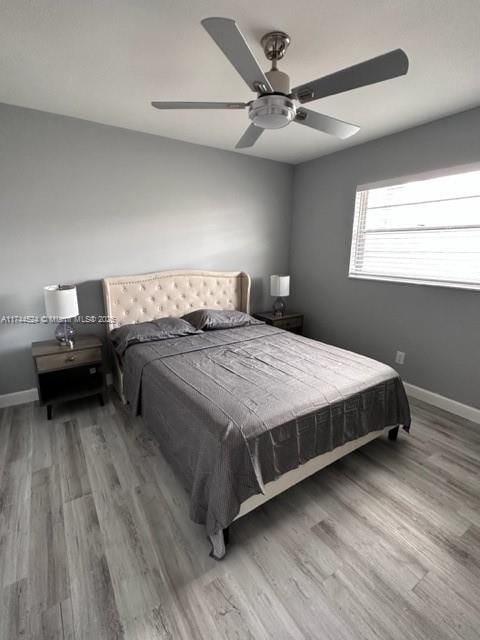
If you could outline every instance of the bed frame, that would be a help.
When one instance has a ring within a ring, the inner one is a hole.
[[[153,273],[131,276],[110,277],[103,279],[103,288],[106,311],[111,320],[108,326],[109,331],[124,324],[146,321],[165,316],[179,317],[192,310],[202,308],[235,309],[249,313],[251,280],[249,274],[242,272],[189,271],[162,271]],[[266,485],[264,494],[253,495],[242,504],[236,520],[316,472],[387,432],[390,440],[395,440],[398,433],[398,426],[375,431],[318,456]],[[115,358],[114,385],[123,401],[123,384],[121,363]]]

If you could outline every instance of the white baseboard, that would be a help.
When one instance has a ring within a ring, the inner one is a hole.
[[[419,387],[408,383],[404,382],[405,389],[408,395],[456,415],[474,422],[480,424],[480,409],[467,405],[425,389]]]
[[[38,400],[38,392],[36,388],[28,389],[16,392],[0,395],[0,408],[22,404],[32,402]]]

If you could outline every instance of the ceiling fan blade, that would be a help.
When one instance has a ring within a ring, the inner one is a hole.
[[[397,49],[387,53],[313,81],[301,85],[293,89],[292,93],[302,104],[325,97],[380,82],[406,74],[409,66],[409,59],[403,50]]]
[[[263,133],[264,129],[258,127],[252,123],[247,129],[242,136],[235,146],[235,148],[247,148],[253,146],[262,133]]]
[[[234,20],[225,18],[212,17],[201,20],[203,26],[241,76],[245,81],[252,91],[264,93],[273,91],[273,88],[257,62],[244,37],[238,28]]]
[[[360,129],[360,127],[304,108],[297,109],[297,113],[295,122],[337,137],[341,139],[345,139],[357,133]]]
[[[150,104],[157,109],[242,109],[248,106],[248,103],[232,102],[171,102],[173,101],[162,102],[154,101]]]

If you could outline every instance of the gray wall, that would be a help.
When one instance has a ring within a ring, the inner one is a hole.
[[[480,160],[480,109],[475,109],[300,165],[295,169],[291,252],[292,304],[306,313],[308,334],[315,338],[371,356],[396,367],[406,381],[476,407],[480,407],[480,292],[427,286],[348,279],[348,269],[356,185],[418,172]],[[407,352],[405,366],[393,365],[396,349]]]
[[[356,184],[480,160],[480,108],[297,166],[292,183],[293,168],[282,164],[35,111],[0,104],[0,314],[44,314],[42,286],[59,282],[78,282],[81,314],[103,313],[100,280],[103,276],[172,268],[245,269],[254,277],[253,308],[270,307],[267,279],[270,273],[287,271],[289,244],[293,295],[289,304],[306,312],[308,335],[366,354],[392,364],[397,349],[407,352],[406,365],[397,367],[406,381],[474,406],[480,407],[480,296],[479,292],[423,286],[356,280],[347,277]],[[53,327],[0,324],[0,394],[33,387],[34,381],[30,352],[30,341],[52,337]]]
[[[66,282],[82,283],[79,288],[80,314],[100,314],[103,310],[99,280],[105,276],[179,268],[202,268],[216,270],[247,270],[254,278],[253,309],[270,305],[267,287],[267,275],[287,270],[293,169],[287,165],[36,111],[0,104],[0,314],[44,314],[42,287],[47,284]],[[30,341],[51,338],[53,327],[3,324],[0,328],[0,394],[34,387],[34,377],[30,354]]]

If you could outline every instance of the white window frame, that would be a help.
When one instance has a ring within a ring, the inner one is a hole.
[[[402,283],[472,290],[480,290],[480,282],[476,283],[455,281],[439,280],[424,278],[414,278],[406,276],[396,276],[362,273],[356,269],[356,264],[359,242],[362,236],[362,226],[365,221],[359,206],[360,193],[373,189],[397,185],[410,182],[425,180],[480,170],[480,162],[476,162],[437,170],[405,175],[391,179],[357,185],[354,210],[348,278],[356,279]]]

